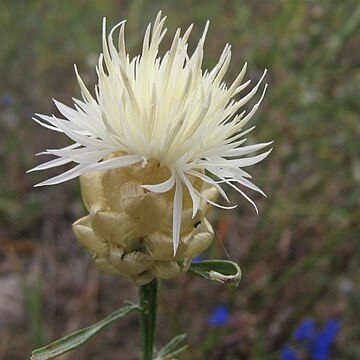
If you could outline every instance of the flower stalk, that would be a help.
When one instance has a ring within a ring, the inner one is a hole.
[[[159,280],[155,279],[149,283],[145,285],[140,286],[139,291],[140,302],[141,312],[141,338],[142,360],[152,360],[153,358],[154,343],[156,330],[157,306],[158,300],[158,296]]]

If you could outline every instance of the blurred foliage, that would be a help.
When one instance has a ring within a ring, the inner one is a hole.
[[[72,327],[64,321],[76,313],[77,322],[88,321],[89,314],[108,313],[121,306],[120,300],[131,286],[120,280],[102,276],[99,286],[91,275],[93,265],[71,236],[70,223],[83,214],[76,181],[53,188],[32,190],[32,184],[53,173],[25,175],[25,171],[37,163],[33,155],[48,146],[62,146],[68,142],[61,135],[42,129],[30,120],[34,112],[55,113],[51,97],[71,105],[71,96],[80,97],[72,65],[76,63],[86,83],[92,88],[96,80],[94,68],[101,47],[100,34],[102,17],[107,16],[109,28],[120,20],[127,18],[127,43],[130,54],[137,54],[145,27],[161,8],[168,17],[167,25],[171,35],[176,28],[195,23],[190,48],[194,47],[207,19],[212,20],[205,49],[204,67],[211,67],[215,64],[226,41],[233,45],[233,59],[227,79],[232,80],[246,60],[249,64],[249,76],[254,82],[267,67],[269,90],[254,122],[258,127],[252,134],[260,141],[274,140],[274,150],[270,157],[252,171],[255,181],[268,195],[267,199],[257,198],[261,214],[257,217],[244,200],[232,198],[240,204],[238,211],[214,213],[218,239],[207,257],[227,257],[240,263],[244,274],[240,289],[232,290],[186,277],[163,285],[159,337],[163,344],[177,334],[188,331],[190,349],[183,359],[276,359],[282,345],[290,340],[292,329],[307,315],[321,321],[329,317],[342,318],[343,326],[334,351],[336,359],[360,359],[359,335],[360,277],[360,141],[359,103],[360,83],[360,6],[357,1],[321,1],[161,0],[147,1],[93,0],[89,1],[21,0],[1,0],[0,20],[2,32],[0,47],[0,239],[11,243],[20,258],[20,268],[11,263],[10,269],[25,272],[38,257],[42,267],[43,319],[36,315],[36,321],[48,329],[45,340],[50,340]],[[101,340],[82,352],[80,358],[112,359],[111,350],[124,348],[123,359],[134,359],[133,335],[137,330],[130,323],[117,343],[119,333],[109,334],[110,341]],[[0,344],[0,359],[24,359],[23,353],[30,351],[30,342],[38,342],[26,336],[28,326],[25,318],[24,325],[6,329],[19,337]],[[207,327],[206,320],[216,304],[225,302],[229,305],[231,321],[226,327],[217,330]],[[42,245],[30,251],[21,251],[20,243],[27,240]],[[3,264],[10,255],[0,241]],[[32,322],[32,335],[45,332]],[[86,306],[72,306],[80,294]],[[118,296],[108,296],[114,290],[118,291]],[[25,339],[18,345],[17,341],[22,335]],[[172,37],[166,36],[166,46]]]

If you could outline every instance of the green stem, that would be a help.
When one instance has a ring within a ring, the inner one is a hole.
[[[145,360],[153,360],[153,354],[155,335],[156,327],[157,305],[158,281],[156,278],[149,283],[140,287],[139,293],[140,295],[141,317],[141,337],[142,359]]]

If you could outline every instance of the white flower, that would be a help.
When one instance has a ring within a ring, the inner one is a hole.
[[[74,99],[74,109],[55,101],[56,106],[64,118],[36,114],[35,121],[47,128],[64,133],[75,142],[71,146],[59,149],[48,149],[41,154],[50,154],[57,157],[30,170],[42,170],[74,162],[78,164],[72,169],[36,185],[51,185],[61,183],[88,172],[124,167],[141,161],[144,167],[150,159],[157,161],[160,165],[169,169],[171,177],[161,184],[142,186],[147,190],[160,193],[166,192],[175,187],[173,213],[173,233],[174,253],[178,246],[181,221],[183,186],[189,191],[193,205],[193,217],[199,208],[202,196],[189,179],[196,177],[214,186],[225,199],[229,201],[220,184],[228,184],[240,193],[256,207],[254,203],[235,183],[262,193],[260,189],[249,181],[250,175],[242,168],[258,163],[266,157],[271,150],[255,156],[243,157],[264,148],[271,143],[242,146],[246,140],[244,136],[254,128],[241,131],[257,110],[266,90],[266,84],[260,98],[250,111],[237,112],[258,92],[266,71],[256,85],[243,98],[235,99],[236,95],[247,87],[251,81],[242,82],[246,69],[246,63],[235,80],[229,87],[222,80],[229,66],[231,55],[231,46],[226,45],[216,66],[210,71],[202,71],[203,49],[208,23],[193,54],[189,57],[187,41],[191,31],[192,24],[182,36],[179,28],[176,32],[170,49],[162,58],[158,53],[159,46],[166,32],[163,26],[165,19],[159,12],[152,28],[150,23],[145,33],[141,54],[131,59],[126,52],[124,36],[125,22],[117,24],[106,38],[106,24],[104,18],[102,39],[103,51],[97,64],[98,84],[95,89],[95,97],[90,94],[75,68],[83,99]],[[118,50],[113,43],[113,33],[119,28]],[[106,156],[116,152],[124,155],[110,159]]]

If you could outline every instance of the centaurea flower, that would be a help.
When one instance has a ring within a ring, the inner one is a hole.
[[[43,170],[70,163],[77,163],[75,167],[41,183],[36,186],[58,184],[80,176],[84,200],[91,216],[110,211],[101,221],[92,217],[75,224],[75,232],[98,258],[111,251],[104,244],[104,225],[111,238],[116,232],[131,238],[133,224],[124,228],[110,228],[110,218],[122,222],[127,221],[128,216],[117,216],[117,201],[122,203],[120,211],[128,211],[123,207],[135,197],[139,203],[131,208],[132,216],[144,209],[143,199],[158,196],[161,200],[162,211],[159,216],[155,216],[158,209],[149,205],[140,217],[150,216],[149,220],[137,225],[146,229],[150,222],[160,221],[164,214],[170,218],[173,259],[177,256],[186,231],[186,221],[193,219],[190,226],[196,227],[203,220],[208,204],[224,207],[214,202],[218,192],[226,201],[230,201],[221,185],[226,184],[235,189],[256,207],[255,203],[237,185],[246,187],[263,194],[261,190],[247,179],[252,177],[243,169],[263,160],[271,150],[255,155],[247,156],[268,146],[270,142],[244,146],[246,136],[253,128],[243,130],[244,126],[251,120],[263,99],[266,89],[265,84],[259,99],[250,111],[238,112],[258,93],[266,71],[255,86],[243,97],[237,98],[238,94],[249,86],[250,80],[242,83],[247,67],[246,63],[230,87],[223,80],[231,60],[231,47],[227,43],[214,69],[202,71],[203,47],[208,28],[208,22],[192,56],[188,54],[188,39],[192,29],[192,25],[181,35],[180,28],[176,32],[171,47],[162,57],[158,54],[159,46],[166,33],[164,26],[165,19],[159,11],[153,26],[149,25],[145,33],[141,55],[130,58],[125,47],[125,20],[113,28],[107,37],[105,18],[103,24],[102,44],[103,49],[96,68],[98,79],[94,97],[88,90],[75,67],[76,74],[81,90],[82,100],[74,99],[74,109],[55,100],[56,107],[64,118],[37,114],[34,120],[46,128],[65,134],[73,141],[72,145],[59,149],[48,149],[43,153],[57,157],[32,169]],[[115,241],[122,249],[115,257],[123,259],[129,251],[142,251],[144,247],[142,242],[149,233],[159,230],[154,228],[144,233],[136,233],[137,241],[128,246]],[[196,256],[208,246],[213,233],[210,225],[206,222],[198,233],[207,235],[205,243],[187,255]],[[114,46],[113,35],[119,29],[118,48]],[[136,180],[119,181],[125,173]],[[148,261],[141,255],[141,261]],[[147,248],[144,255],[151,251]],[[118,195],[125,191],[126,195]]]

